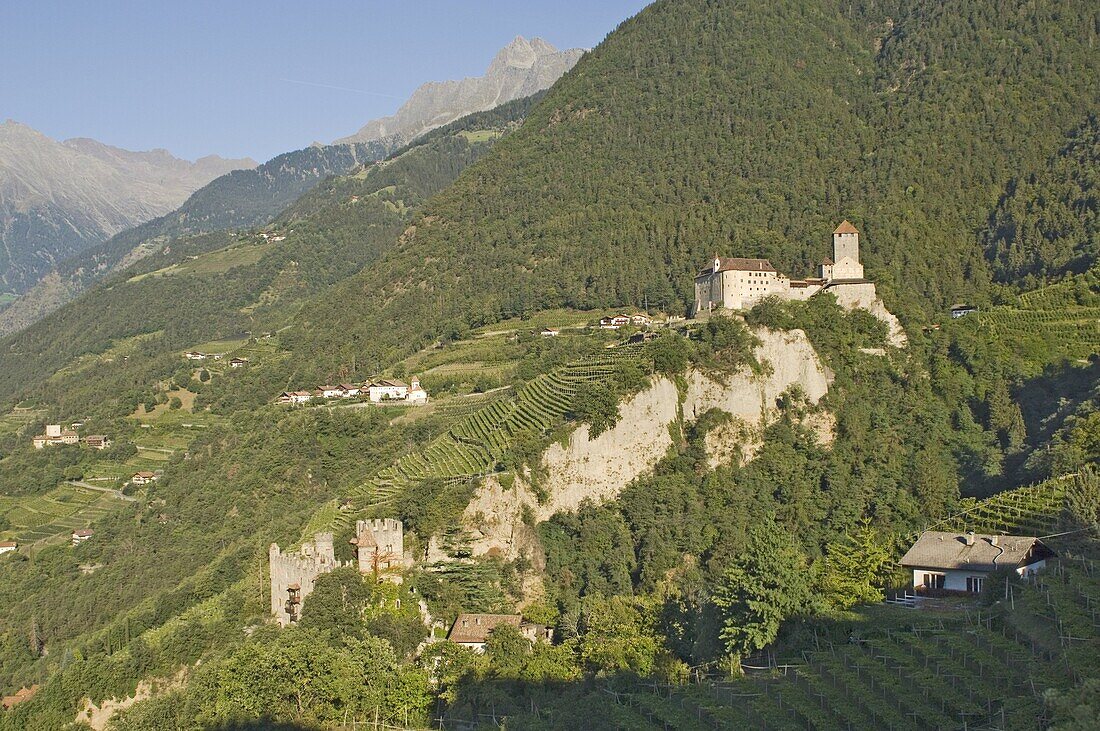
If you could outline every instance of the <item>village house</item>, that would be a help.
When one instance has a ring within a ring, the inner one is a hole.
[[[952,319],[957,319],[978,312],[978,308],[972,305],[960,304],[954,304],[950,310],[950,315]]]
[[[557,337],[560,333],[559,329],[551,328],[543,328],[540,332],[541,337]]]
[[[85,440],[85,444],[90,448],[98,449],[100,450],[105,449],[110,446],[111,442],[105,435],[90,435]]]
[[[72,545],[77,546],[89,540],[94,535],[94,531],[91,529],[78,529],[71,532]]]
[[[230,368],[240,368],[248,364],[248,359],[246,358],[235,357],[230,360]]]
[[[329,398],[342,397],[344,393],[340,387],[329,385],[325,385],[318,389],[322,398]]]
[[[45,429],[45,433],[41,435],[37,435],[32,438],[32,443],[35,449],[41,449],[45,447],[59,444],[74,445],[79,443],[79,438],[76,432],[70,429],[62,430],[61,424],[48,424]]]
[[[18,543],[15,541],[0,541],[0,554],[3,554],[16,551],[18,548]]]
[[[980,593],[988,576],[995,571],[1012,571],[1023,577],[1040,570],[1055,553],[1036,537],[925,531],[902,558],[899,564],[912,571],[914,589],[919,593]]]
[[[523,636],[532,642],[543,641],[550,642],[552,638],[552,629],[540,624],[525,622],[520,614],[495,614],[461,613],[456,619],[448,635],[448,641],[472,649],[479,654],[483,652],[489,635],[495,628],[505,625],[511,625],[517,628]]]
[[[628,315],[620,314],[619,315],[604,317],[599,320],[599,327],[602,329],[618,329],[631,323],[631,319]]]
[[[206,360],[208,356],[206,354],[196,351],[190,351],[185,354],[185,358],[189,360],[196,361]]]
[[[140,471],[135,473],[134,473],[130,479],[130,483],[136,485],[145,485],[154,482],[158,479],[157,475],[153,472],[149,471]]]
[[[769,260],[754,258],[727,258],[716,256],[695,278],[695,302],[693,310],[696,316],[716,310],[740,310],[749,309],[768,297],[774,296],[788,300],[805,300],[820,292],[842,287],[859,287],[872,293],[873,284],[864,279],[864,269],[859,260],[859,231],[846,219],[833,231],[833,259],[827,258],[820,264],[817,277],[798,280],[793,280],[776,270]]]
[[[308,402],[312,399],[312,394],[307,391],[297,391],[293,392],[283,392],[278,399],[278,403],[283,404],[300,404]]]
[[[340,384],[341,396],[344,398],[352,398],[358,396],[361,390],[359,386],[352,384],[344,383],[346,384]]]
[[[368,397],[371,402],[380,402],[384,400],[403,400],[408,396],[409,386],[400,380],[392,379],[383,379],[370,383],[368,387]]]
[[[484,651],[486,641],[490,632],[497,627],[507,624],[515,626],[518,630],[522,622],[522,615],[463,613],[458,615],[448,635],[449,641],[480,653]]]

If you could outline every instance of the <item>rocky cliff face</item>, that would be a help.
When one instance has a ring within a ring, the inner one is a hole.
[[[363,142],[390,139],[405,143],[432,129],[442,126],[470,113],[487,110],[504,103],[548,88],[577,62],[583,53],[583,48],[560,51],[542,39],[518,37],[499,52],[490,64],[484,76],[458,80],[426,83],[415,90],[408,100],[394,115],[369,122],[354,135],[341,139],[337,143]]]
[[[164,214],[178,207],[192,192],[230,170],[256,167],[251,159],[231,160],[211,156],[192,162],[176,158],[163,150],[135,152],[106,145],[91,139],[54,140],[28,127],[10,120],[0,125],[0,291],[22,292],[36,282],[57,261],[103,241],[118,232]]]
[[[743,371],[721,381],[694,370],[686,374],[687,390],[682,395],[670,380],[658,377],[649,388],[621,404],[618,425],[591,439],[586,425],[572,432],[566,445],[553,444],[542,457],[548,477],[541,486],[549,498],[540,504],[531,489],[518,479],[510,489],[504,489],[495,478],[487,478],[464,513],[463,524],[473,537],[471,547],[475,556],[492,552],[511,558],[523,551],[536,559],[541,553],[534,530],[520,520],[525,508],[541,522],[559,511],[575,510],[584,500],[605,501],[615,498],[628,483],[653,468],[673,443],[669,428],[681,417],[691,421],[713,407],[730,413],[734,418],[708,445],[713,462],[751,458],[758,446],[760,429],[775,418],[777,397],[797,385],[809,404],[815,405],[826,395],[833,378],[802,331],[779,332],[761,329],[755,332],[760,341],[755,357],[766,366],[764,376]],[[831,440],[833,422],[830,415],[822,411],[809,417],[823,443]],[[443,558],[443,554],[434,551],[430,558]]]

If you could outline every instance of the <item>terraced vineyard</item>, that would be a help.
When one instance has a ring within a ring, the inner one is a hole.
[[[44,412],[35,409],[25,408],[16,408],[0,417],[0,435],[11,434],[17,434],[24,430],[27,426],[42,416]]]
[[[11,526],[4,534],[4,538],[17,540],[21,544],[28,544],[54,536],[68,534],[74,529],[87,527],[120,504],[118,499],[112,495],[71,485],[63,485],[45,494],[32,497],[0,497],[0,511]]]
[[[1020,307],[996,307],[977,315],[982,327],[987,327],[1006,341],[1016,343],[1021,341],[1024,348],[1042,348],[1069,358],[1085,358],[1100,351],[1100,307],[1096,303],[1095,274],[1090,272],[1067,281],[1034,290],[1020,296]]]
[[[620,361],[641,359],[645,352],[645,345],[628,345],[609,349],[598,356],[574,362],[531,380],[512,396],[496,398],[472,413],[423,449],[407,455],[349,495],[356,510],[341,512],[334,521],[338,527],[344,527],[360,509],[382,509],[403,490],[431,478],[457,482],[495,472],[517,435],[534,434],[544,435],[560,423],[569,411],[577,388],[583,383],[605,380],[611,377]]]
[[[982,501],[967,500],[962,511],[927,528],[931,530],[938,530],[994,534],[998,533],[1042,537],[1058,532],[1058,522],[1063,503],[1067,481],[1073,479],[1071,475],[1000,493]]]

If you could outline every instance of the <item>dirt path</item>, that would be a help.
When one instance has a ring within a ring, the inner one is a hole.
[[[112,494],[116,497],[125,501],[134,502],[138,499],[131,496],[124,495],[120,490],[98,486],[81,480],[71,480],[66,483],[95,491]]]

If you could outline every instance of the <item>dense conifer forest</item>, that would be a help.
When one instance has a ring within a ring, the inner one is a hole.
[[[25,331],[0,341],[0,500],[55,507],[89,475],[168,445],[157,483],[123,495],[95,521],[96,539],[76,547],[49,541],[0,560],[0,688],[40,684],[35,697],[0,715],[0,729],[70,727],[84,703],[151,692],[112,718],[110,729],[350,728],[350,722],[413,728],[906,728],[917,713],[905,689],[942,698],[930,727],[1086,729],[1096,714],[1096,523],[1100,521],[1096,174],[1100,15],[1090,3],[781,0],[773,3],[661,0],[623,24],[545,94],[448,124],[382,162],[325,181],[261,229],[181,237]],[[513,558],[461,555],[411,569],[399,586],[340,569],[321,577],[298,626],[280,630],[268,620],[267,550],[334,525],[342,561],[354,517],[398,516],[414,554],[463,543],[459,526],[478,481],[410,478],[376,501],[399,459],[423,466],[431,444],[460,445],[479,415],[514,411],[489,470],[505,491],[545,483],[541,454],[583,426],[590,435],[616,428],[624,401],[661,382],[683,392],[689,368],[721,379],[770,369],[753,356],[759,333],[803,331],[833,380],[819,403],[794,387],[776,399],[747,459],[714,463],[708,443],[732,421],[720,410],[676,416],[666,453],[614,497],[524,522],[542,551]],[[683,316],[692,306],[692,275],[713,255],[763,257],[798,277],[829,255],[829,232],[844,217],[858,223],[867,275],[909,332],[907,348],[890,347],[882,321],[822,294],[803,303],[767,300],[739,317],[670,330],[614,359],[618,334],[578,329],[619,308]],[[883,607],[884,589],[902,585],[896,561],[917,532],[934,525],[991,532],[1067,533],[1063,561],[1038,583],[1002,578],[962,615]],[[414,417],[397,407],[285,409],[270,403],[281,390],[421,371],[439,405]],[[418,603],[446,625],[461,611],[513,612],[553,628],[555,641],[531,643],[511,627],[492,632],[484,655],[427,639]],[[119,437],[109,452],[28,445],[44,423],[75,421]],[[240,371],[182,360],[184,350],[223,347],[251,357]],[[931,669],[958,662],[970,673],[952,684]],[[563,374],[597,374],[565,396]],[[953,321],[954,303],[972,304],[979,312]],[[755,666],[798,668],[741,678]],[[559,337],[531,333],[563,321]]]

